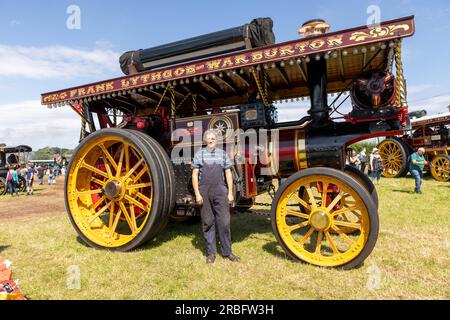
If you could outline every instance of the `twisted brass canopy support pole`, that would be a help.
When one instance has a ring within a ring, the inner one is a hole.
[[[255,69],[252,69],[251,72],[253,76],[258,89],[260,95],[263,102],[266,107],[269,105],[267,97],[267,92],[266,94],[267,88],[265,91],[262,85]],[[265,79],[266,81],[264,82],[267,82],[267,79]],[[265,85],[266,87],[266,84]]]
[[[397,105],[403,108],[407,108],[408,106],[407,100],[406,85],[403,71],[402,58],[402,53],[401,40],[396,40],[395,43],[395,56],[396,70],[397,100],[396,98]]]
[[[166,87],[158,103],[156,108],[155,109],[154,114],[156,114],[159,109],[160,106],[163,100],[164,99],[168,89],[170,88],[170,86],[166,86]]]

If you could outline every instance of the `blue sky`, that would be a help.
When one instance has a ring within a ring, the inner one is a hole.
[[[446,1],[316,1],[210,1],[76,1],[10,1],[0,0],[0,143],[14,144],[27,143],[36,148],[51,145],[74,147],[77,143],[79,131],[79,118],[68,109],[49,110],[38,103],[41,93],[114,77],[121,75],[117,59],[122,52],[134,49],[144,48],[244,24],[257,17],[271,17],[274,22],[274,31],[278,42],[297,39],[297,29],[304,21],[318,17],[330,23],[333,31],[366,24],[368,5],[380,6],[381,21],[415,14],[416,34],[404,42],[404,63],[409,92],[410,109],[426,108],[430,114],[445,111],[450,102],[449,58],[450,46],[450,3]],[[65,26],[69,15],[66,11],[70,5],[77,5],[81,10],[81,30],[70,30]],[[300,115],[306,109],[289,106],[284,112],[280,107],[280,118]]]

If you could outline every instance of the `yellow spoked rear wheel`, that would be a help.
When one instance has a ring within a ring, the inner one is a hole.
[[[443,154],[441,155],[437,155],[432,159],[431,163],[432,165],[431,169],[431,173],[434,179],[441,182],[445,182],[449,181],[450,175],[450,157],[447,155]]]
[[[155,165],[156,156],[148,147],[137,134],[119,129],[105,129],[92,134],[81,143],[71,161],[66,180],[66,204],[71,220],[80,236],[93,247],[129,250],[139,245],[148,239],[154,229],[158,227],[157,217],[163,206],[161,175],[162,169]]]
[[[371,252],[376,242],[378,234],[378,216],[376,208],[367,190],[350,176],[338,170],[327,168],[313,168],[300,171],[289,178],[278,191],[272,207],[272,226],[278,241],[286,252],[293,258],[318,266],[352,268],[361,264]],[[298,196],[299,190],[303,189],[307,196],[303,199]]]
[[[380,143],[378,147],[380,155],[382,159],[384,169],[382,175],[389,178],[399,177],[403,176],[406,172],[407,168],[407,156],[405,148],[402,142],[394,139],[386,139]]]

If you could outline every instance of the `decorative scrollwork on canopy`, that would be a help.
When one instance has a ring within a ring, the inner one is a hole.
[[[363,41],[369,38],[380,38],[390,36],[394,36],[395,31],[402,29],[406,31],[408,31],[410,27],[406,24],[403,24],[399,25],[393,25],[385,27],[377,27],[369,31],[368,33],[366,32],[358,31],[360,32],[355,32],[350,36],[350,40],[355,40],[353,41],[357,42]]]

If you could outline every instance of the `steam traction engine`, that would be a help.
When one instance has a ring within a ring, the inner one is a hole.
[[[5,194],[8,192],[7,187],[7,182],[6,180],[9,166],[20,167],[20,164],[24,166],[27,161],[28,156],[32,149],[31,147],[26,145],[12,146],[7,146],[4,144],[0,144],[0,196]],[[20,193],[26,191],[26,180],[23,176],[19,175],[19,180],[18,189]]]
[[[352,268],[362,263],[374,248],[378,235],[378,200],[375,188],[367,178],[356,170],[345,166],[345,150],[348,145],[367,138],[400,134],[408,126],[406,92],[401,57],[401,39],[414,34],[413,16],[383,23],[375,27],[361,27],[327,34],[329,25],[321,20],[313,20],[301,26],[302,39],[275,45],[271,19],[257,19],[246,25],[153,48],[125,53],[121,59],[121,68],[128,76],[41,95],[43,104],[52,107],[69,106],[80,115],[82,124],[81,141],[70,163],[66,180],[65,201],[70,220],[82,239],[92,247],[128,251],[161,234],[171,216],[197,214],[190,178],[192,153],[202,147],[202,133],[211,128],[221,131],[223,145],[233,162],[236,206],[238,210],[251,207],[257,195],[267,191],[273,178],[286,178],[277,191],[272,205],[271,216],[273,231],[279,243],[291,258],[320,266]],[[277,122],[275,102],[289,99],[294,102],[306,98],[312,102],[307,116],[287,122]],[[337,102],[352,97],[352,111],[339,118]],[[328,102],[329,95],[337,95],[336,101]]]
[[[426,116],[426,111],[423,110],[410,113],[414,116],[420,116],[411,120],[410,130],[406,132],[403,136],[387,138],[380,143],[378,147],[383,160],[384,168],[383,175],[390,178],[406,176],[408,169],[408,157],[420,147],[425,148],[425,157],[430,164],[423,169],[429,171],[434,179],[441,182],[446,182],[450,180],[450,158],[449,154],[450,148],[450,132],[449,128],[450,122],[450,112],[441,113],[436,115]]]

